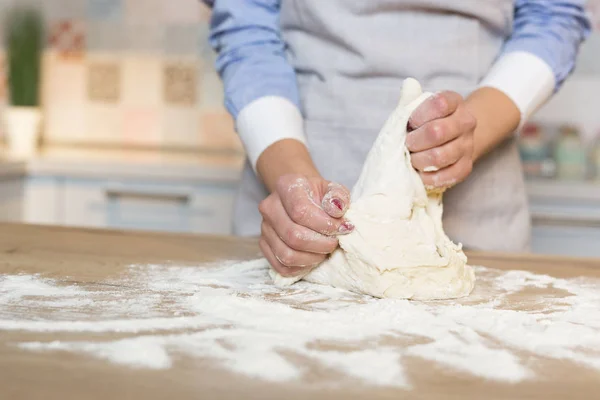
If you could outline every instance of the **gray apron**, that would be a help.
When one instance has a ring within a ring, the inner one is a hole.
[[[288,45],[288,59],[296,71],[309,150],[319,170],[324,177],[352,188],[358,177],[367,154],[384,122],[397,104],[403,79],[410,76],[419,80],[425,91],[453,90],[465,96],[472,92],[494,62],[512,29],[513,0],[282,0],[280,21],[283,38]],[[478,162],[467,180],[446,192],[444,199],[444,228],[451,239],[473,249],[505,251],[525,251],[529,249],[530,225],[528,205],[516,141],[512,137]],[[254,174],[250,166],[246,165],[234,212],[234,232],[242,236],[259,235],[261,218],[257,208],[268,193]]]

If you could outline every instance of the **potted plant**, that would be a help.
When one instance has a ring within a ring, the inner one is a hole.
[[[42,59],[44,47],[44,25],[41,12],[33,6],[16,6],[6,15],[5,26],[7,79],[9,95],[9,105],[5,112],[5,133],[9,151],[12,155],[20,157],[28,156],[34,153],[38,142],[41,118],[40,101],[40,88]]]

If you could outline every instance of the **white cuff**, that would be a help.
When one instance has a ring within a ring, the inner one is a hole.
[[[265,96],[253,101],[241,110],[236,120],[237,131],[244,146],[250,162],[255,172],[258,158],[267,147],[280,140],[287,139],[295,139],[306,144],[306,140],[303,125],[303,118],[297,106],[284,97],[274,96]]]
[[[516,105],[522,114],[519,129],[526,123],[530,116],[552,96],[555,86],[555,78],[551,67],[539,57],[531,53],[522,51],[514,51],[500,57],[478,87],[491,87],[499,90],[506,94]]]

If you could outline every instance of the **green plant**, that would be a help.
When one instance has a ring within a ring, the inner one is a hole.
[[[14,106],[25,106],[34,107],[39,105],[39,92],[41,76],[41,68],[45,34],[42,13],[34,7],[18,6],[8,12],[5,24],[6,52],[6,63],[8,71],[8,84],[10,95],[10,104]]]

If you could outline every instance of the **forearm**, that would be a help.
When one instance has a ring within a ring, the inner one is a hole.
[[[573,69],[580,44],[589,33],[590,25],[580,0],[558,0],[551,2],[544,0],[516,0],[515,6],[514,32],[505,44],[502,54],[480,84],[480,88],[471,94],[467,100],[468,107],[478,121],[478,126],[475,132],[475,160],[481,157],[512,134],[519,126],[524,124],[559,88]]]
[[[300,110],[300,103],[294,68],[286,61],[285,44],[281,39],[279,23],[280,0],[221,0],[213,1],[203,0],[213,6],[210,41],[218,56],[216,66],[224,83],[225,105],[235,120],[236,128],[251,165],[269,188],[273,188],[274,183],[283,171],[289,173],[307,171],[313,173],[312,163],[305,146],[304,123]],[[259,157],[262,165],[259,171],[258,164]]]
[[[477,126],[474,133],[474,160],[475,162],[513,134],[519,125],[521,117],[521,113],[519,109],[511,99],[504,93],[496,89],[488,87],[483,87],[473,92],[466,100],[466,105],[468,109],[477,121]]]
[[[269,192],[273,192],[278,179],[282,176],[290,174],[300,174],[309,177],[318,177],[320,175],[311,158],[307,148],[302,142],[294,139],[286,139],[275,142],[263,151],[258,159],[256,167],[258,175],[266,186]]]

